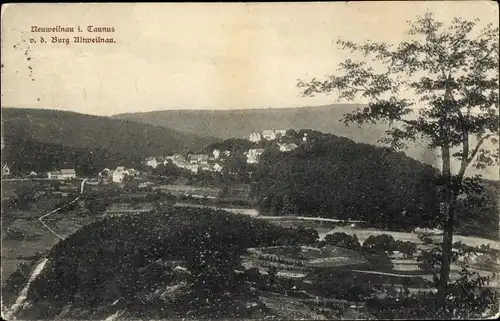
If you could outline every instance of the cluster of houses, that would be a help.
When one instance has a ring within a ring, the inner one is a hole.
[[[130,168],[126,168],[122,166],[118,166],[115,170],[111,170],[106,168],[101,171],[98,176],[98,180],[94,181],[110,181],[116,183],[123,183],[126,177],[133,177],[137,176],[138,172],[137,170]],[[46,178],[53,180],[70,180],[76,178],[76,174],[75,169],[71,168],[65,168],[61,169],[50,171],[46,173]],[[2,176],[7,178],[10,174],[10,170],[7,164],[2,167]],[[36,172],[32,171],[29,175],[31,177],[35,177],[39,175]],[[89,184],[91,183],[89,179]]]
[[[256,143],[261,141],[262,140],[266,140],[271,141],[278,140],[282,137],[286,136],[287,130],[283,130],[283,129],[279,130],[272,129],[268,130],[263,130],[262,133],[251,133],[249,136],[249,141]],[[302,137],[302,141],[305,142],[307,141],[307,133],[304,133],[304,136]]]
[[[187,169],[193,173],[197,173],[200,171],[205,171],[220,172],[223,167],[220,163],[221,159],[230,155],[230,151],[226,151],[222,153],[219,150],[215,149],[212,154],[212,156],[205,154],[192,154],[185,157],[180,154],[175,154],[171,156],[159,157],[150,157],[146,159],[146,165],[155,169],[160,163],[166,165],[170,161],[176,166],[180,168]]]
[[[262,133],[254,133],[250,134],[249,139],[252,142],[258,142],[264,139],[270,141],[278,139],[278,138],[286,135],[286,130],[278,130],[272,129],[270,130],[263,130]]]
[[[126,177],[133,177],[137,176],[138,172],[138,171],[132,168],[126,168],[123,166],[118,166],[116,169],[112,170],[108,168],[103,169],[98,175],[101,180],[105,180],[114,182],[115,183],[123,183]]]
[[[249,149],[245,154],[247,158],[247,163],[250,164],[258,163],[261,155],[264,153],[265,149],[261,148],[256,148],[258,149]],[[279,149],[282,152],[288,152],[293,150],[297,148],[298,146],[297,144],[293,143],[278,143]]]
[[[250,164],[258,163],[261,155],[262,155],[265,150],[266,149],[259,148],[257,149],[249,149],[245,154],[247,158],[247,163]]]
[[[61,170],[50,171],[47,173],[47,177],[48,179],[65,180],[70,180],[76,178],[76,173],[74,169],[59,169]]]
[[[34,178],[39,177],[45,177],[49,179],[56,180],[70,180],[76,178],[76,173],[74,169],[70,168],[59,169],[61,170],[48,171],[45,175],[39,176],[38,172],[32,171],[26,176],[29,177]],[[2,167],[2,178],[7,178],[11,176],[11,171],[8,165],[4,164]]]

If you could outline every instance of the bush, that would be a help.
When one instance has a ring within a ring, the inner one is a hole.
[[[379,235],[372,235],[367,238],[364,242],[362,248],[364,253],[372,253],[380,251],[383,251],[389,254],[392,254],[398,248],[397,243],[394,238],[390,235],[386,234]]]
[[[397,250],[402,253],[405,259],[408,258],[412,258],[415,253],[417,250],[417,245],[414,243],[409,241],[403,242],[405,241],[397,241]]]
[[[335,233],[326,235],[324,239],[324,242],[326,245],[330,245],[342,247],[353,250],[358,251],[361,249],[361,245],[356,235],[352,236],[342,232],[337,232]]]
[[[434,241],[430,238],[431,234],[429,233],[424,233],[422,232],[417,234],[418,239],[425,245],[430,245],[434,244]]]

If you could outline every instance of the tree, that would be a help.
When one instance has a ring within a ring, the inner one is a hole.
[[[370,235],[363,243],[362,249],[366,253],[382,251],[391,254],[397,249],[397,243],[392,235],[386,234],[379,235]]]
[[[361,98],[368,100],[368,106],[345,115],[343,119],[346,125],[352,123],[361,124],[383,122],[390,124],[381,142],[389,144],[394,149],[403,149],[412,141],[423,140],[429,149],[439,149],[442,168],[436,183],[440,186],[443,209],[440,218],[443,227],[442,254],[437,298],[440,306],[445,306],[450,269],[457,197],[477,185],[477,180],[464,176],[471,165],[481,168],[498,164],[499,108],[498,88],[499,60],[498,27],[489,24],[476,33],[479,20],[469,21],[455,17],[448,26],[436,20],[432,13],[428,12],[409,24],[409,40],[403,41],[397,45],[369,42],[362,44],[339,40],[338,44],[344,49],[359,53],[379,63],[377,69],[367,63],[348,59],[339,65],[343,75],[330,75],[323,81],[313,79],[308,82],[298,80],[298,87],[302,89],[305,96],[321,93],[338,92],[338,98],[352,101]],[[452,174],[451,159],[459,160],[460,169]],[[488,142],[495,146],[492,151],[484,146]],[[408,91],[414,99],[405,98],[404,90]]]

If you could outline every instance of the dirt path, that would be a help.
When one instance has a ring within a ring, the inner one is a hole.
[[[67,204],[63,205],[40,217],[38,219],[43,226],[50,232],[58,238],[62,240],[64,238],[59,235],[46,224],[46,223],[42,220],[52,214],[56,213],[64,207],[68,205],[74,204],[75,202],[79,200],[79,199],[83,193],[84,187],[84,185],[87,179],[84,179],[81,183],[80,190],[80,194],[72,201]]]
[[[15,320],[15,315],[22,307],[27,297],[28,292],[30,286],[32,282],[42,271],[48,260],[47,258],[44,258],[35,268],[30,277],[27,283],[14,303],[10,309],[5,309],[7,310],[3,315],[4,320]]]
[[[34,279],[42,272],[44,267],[49,260],[45,257],[35,268],[30,277],[27,283],[23,289],[13,305],[10,309],[5,309],[6,311],[2,311],[3,319],[8,320],[15,320],[15,315],[22,307],[27,297],[28,292],[31,284]],[[65,206],[70,205],[76,202],[80,198],[83,193],[85,183],[87,179],[84,179],[81,184],[80,188],[80,192],[79,196],[67,204],[57,208],[42,216],[38,218],[41,224],[48,230],[57,237],[62,240],[63,238],[55,232],[48,226],[43,222],[43,219],[56,212],[60,210]]]

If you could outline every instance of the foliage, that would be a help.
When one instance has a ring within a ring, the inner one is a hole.
[[[329,217],[348,220],[364,220],[377,226],[409,229],[420,224],[432,226],[434,214],[438,209],[436,205],[437,190],[431,185],[436,173],[432,167],[423,165],[402,154],[392,153],[382,148],[356,143],[348,139],[312,131],[307,131],[310,142],[288,153],[281,153],[268,150],[261,156],[251,193],[258,199],[261,212],[267,215],[298,215]]]
[[[60,168],[65,164],[69,163],[76,167],[78,175],[96,174],[105,167],[111,168],[118,166],[138,166],[145,156],[165,155],[188,148],[200,148],[214,140],[209,138],[180,133],[170,129],[132,122],[62,111],[35,109],[2,108],[2,135],[5,142],[5,146],[2,151],[2,164],[7,163],[14,173],[29,173],[33,170],[38,173]]]
[[[498,310],[498,292],[489,288],[484,288],[484,285],[488,282],[488,278],[482,277],[463,268],[458,279],[450,283],[445,307],[438,304],[437,295],[432,292],[425,292],[421,291],[411,295],[406,287],[401,291],[392,291],[394,294],[381,298],[373,297],[367,300],[366,304],[376,319],[461,319],[484,318],[484,313],[488,313],[492,317]]]
[[[288,228],[289,233],[285,234],[279,239],[279,243],[283,245],[290,246],[306,245],[310,245],[316,243],[319,237],[318,233],[315,229],[311,228],[305,228],[301,226],[295,228]]]
[[[253,247],[281,245],[280,240],[297,235],[308,242],[314,242],[317,236],[305,230],[284,229],[261,220],[231,214],[226,212],[201,209],[163,207],[146,214],[108,218],[85,226],[66,239],[56,244],[49,254],[46,269],[32,284],[28,297],[35,308],[44,301],[62,306],[69,304],[86,308],[109,305],[120,297],[125,310],[147,312],[152,302],[146,298],[157,290],[172,285],[175,264],[170,267],[157,263],[181,261],[188,271],[185,279],[186,287],[174,302],[159,301],[167,313],[186,315],[187,311],[201,313],[198,317],[220,317],[235,312],[229,293],[238,293],[249,290],[234,270],[239,269],[240,261],[239,257],[247,247]]]
[[[332,245],[342,247],[353,250],[357,251],[361,250],[361,245],[356,235],[352,235],[352,236],[342,232],[335,232],[337,233],[327,234],[324,239],[324,243],[328,245]]]
[[[105,197],[102,197],[96,196],[94,197],[86,197],[85,200],[85,206],[88,211],[93,215],[98,215],[104,213],[104,212],[112,203],[109,198]]]
[[[377,69],[365,62],[348,59],[339,65],[343,75],[331,75],[324,81],[314,79],[307,83],[299,81],[298,86],[303,88],[303,95],[337,91],[339,99],[353,100],[359,98],[369,100],[368,106],[348,114],[344,118],[345,123],[370,124],[381,122],[388,123],[390,127],[381,141],[394,149],[406,148],[409,142],[421,141],[430,149],[439,149],[442,164],[440,176],[436,183],[440,190],[440,197],[443,205],[439,220],[444,229],[441,258],[442,262],[438,290],[439,304],[444,305],[446,298],[445,292],[449,281],[453,233],[456,220],[456,205],[459,195],[470,192],[479,179],[465,179],[466,170],[472,166],[481,169],[498,164],[499,158],[498,148],[500,124],[498,84],[500,71],[499,56],[499,29],[490,23],[479,31],[476,27],[479,20],[469,21],[455,17],[447,27],[435,19],[432,13],[428,12],[409,24],[408,39],[396,45],[369,42],[362,44],[339,40],[341,47],[380,63]],[[454,158],[460,165],[457,173],[452,173],[451,163]]]
[[[5,146],[2,152],[2,162],[8,163],[14,176],[21,176],[32,171],[39,173],[46,173],[47,171],[56,170],[63,168],[74,168],[78,176],[82,176],[95,175],[104,168],[109,167],[123,166],[132,167],[138,165],[141,161],[140,157],[132,156],[128,153],[123,154],[113,153],[106,150],[94,148],[77,148],[55,144],[45,143],[29,139],[22,139],[17,136],[10,136],[7,132]]]
[[[410,241],[402,241],[398,240],[397,242],[396,240],[397,250],[402,253],[405,259],[408,258],[412,258],[415,253],[416,253],[417,249],[417,245],[414,243]]]
[[[398,244],[392,235],[386,234],[379,235],[370,235],[363,243],[362,249],[363,253],[371,253],[381,251],[391,254],[398,249]]]

